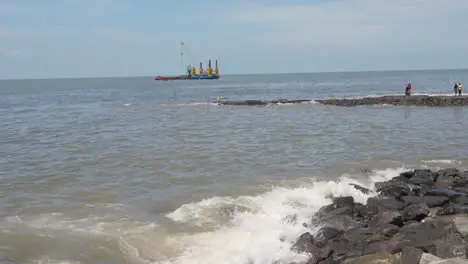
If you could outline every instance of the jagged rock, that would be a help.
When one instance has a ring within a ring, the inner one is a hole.
[[[381,182],[375,183],[375,187],[377,192],[384,196],[399,198],[399,197],[409,195],[413,195],[413,194],[410,187],[407,183],[400,181],[399,181],[392,179],[392,180],[385,182]]]
[[[398,264],[397,258],[393,255],[389,253],[383,252],[378,252],[380,253],[371,254],[362,256],[354,259],[347,263],[352,264]]]
[[[422,254],[425,253],[420,249],[412,247],[404,247],[402,251],[402,256],[400,262],[400,264],[416,264],[420,262]]]
[[[425,203],[429,208],[440,206],[444,206],[443,205],[449,202],[449,200],[447,197],[439,196],[402,196],[400,199],[405,202],[405,206],[406,206]]]
[[[416,221],[420,221],[426,217],[429,213],[429,208],[424,204],[417,204],[415,205],[411,205],[407,207],[403,210],[402,216],[404,221],[414,220]]]
[[[313,243],[319,247],[324,247],[330,239],[332,239],[344,233],[342,232],[344,231],[335,228],[329,227],[324,227],[318,230],[317,233],[314,238],[315,238],[315,243]]]
[[[401,213],[396,211],[383,211],[373,217],[369,223],[370,226],[380,226],[386,224],[390,224],[395,225],[400,227],[404,225],[404,223],[403,218]]]
[[[293,250],[299,252],[311,252],[315,246],[314,243],[315,241],[313,236],[308,232],[304,233],[296,240],[296,241],[292,247]]]
[[[368,189],[359,185],[351,183],[348,184],[352,186],[356,189],[360,191],[364,194],[369,194],[371,191]]]
[[[308,264],[315,264],[319,262],[320,261],[325,259],[331,255],[332,251],[333,250],[328,247],[326,247],[320,248],[314,244],[314,239],[313,237],[309,232],[302,234],[292,247],[292,251],[293,250],[297,252],[305,252],[311,254],[311,258],[308,260]]]
[[[442,260],[442,259],[438,257],[431,254],[425,253],[424,252],[421,256],[419,264],[432,264],[438,261]]]

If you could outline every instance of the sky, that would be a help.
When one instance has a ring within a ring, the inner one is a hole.
[[[152,76],[183,73],[180,42],[184,40],[184,63],[206,63],[208,59],[219,60],[220,74],[312,72],[468,68],[468,0],[228,0],[171,0],[0,0],[0,79],[136,76]]]

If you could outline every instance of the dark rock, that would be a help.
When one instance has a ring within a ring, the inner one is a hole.
[[[363,255],[363,251],[365,246],[367,242],[364,240],[360,240],[341,238],[337,238],[329,241],[328,246],[333,250],[332,259],[329,261],[333,261],[333,263],[343,263],[344,260],[356,257],[359,257]]]
[[[331,255],[332,251],[329,247],[325,247],[321,248],[317,247],[314,243],[314,239],[312,235],[308,232],[301,235],[292,247],[292,251],[293,250],[297,252],[305,252],[310,254],[313,256],[309,259],[308,263],[313,264],[315,264],[322,260],[326,259],[327,258]]]
[[[380,226],[384,224],[390,224],[395,225],[400,227],[404,225],[403,218],[401,213],[396,211],[383,211],[373,217],[369,223],[370,226]]]
[[[331,227],[336,229],[345,231],[350,229],[359,227],[361,226],[358,221],[351,216],[347,215],[339,215],[325,220],[320,223],[323,227]]]
[[[414,172],[412,171],[408,171],[400,173],[399,177],[400,176],[410,179],[408,178],[412,178],[414,176]]]
[[[349,207],[353,207],[354,205],[354,198],[351,196],[346,196],[344,197],[336,197],[332,198],[332,201],[335,207],[336,208]]]
[[[379,207],[375,204],[367,204],[363,206],[358,206],[360,207],[356,208],[357,214],[358,216],[363,218],[369,220],[373,217],[379,213]]]
[[[468,213],[468,206],[455,204],[447,204],[437,211],[436,215],[442,216],[443,215],[463,214],[464,214]]]
[[[449,202],[449,200],[447,197],[439,196],[402,196],[400,199],[405,202],[405,206],[411,205],[424,203],[430,208],[434,207],[441,206]]]
[[[364,250],[364,254],[371,254],[381,252],[389,252],[393,254],[397,253],[402,252],[402,250],[406,245],[407,243],[399,237],[395,236],[389,239],[383,240],[370,241],[366,246]]]
[[[356,184],[350,183],[348,184],[352,186],[356,189],[360,191],[365,194],[369,194],[370,192],[370,190],[366,188]]]
[[[434,244],[427,248],[427,252],[444,259],[447,258],[453,258],[457,257],[466,259],[466,247],[462,238],[460,234],[449,232],[447,236],[434,242]]]
[[[454,201],[451,201],[455,204],[464,205],[468,205],[468,196],[461,196],[459,197],[458,197],[452,200]]]
[[[293,250],[297,252],[311,252],[315,246],[314,243],[315,241],[313,236],[308,232],[304,233],[296,240],[296,241],[292,247],[292,251]]]
[[[329,227],[324,227],[320,229],[319,230],[315,236],[315,243],[313,243],[319,247],[324,247],[330,239],[332,239],[344,233],[342,232],[344,231],[335,228]]]
[[[449,199],[453,199],[462,196],[467,196],[467,194],[459,192],[456,191],[451,189],[445,188],[441,188],[437,189],[432,189],[428,191],[423,195],[428,196],[439,196],[448,197]]]
[[[401,259],[400,264],[418,264],[420,261],[421,257],[424,252],[420,249],[412,247],[404,247],[402,251],[402,255]]]
[[[370,205],[375,205],[379,207],[379,211],[390,210],[394,210],[398,211],[404,209],[405,207],[404,203],[393,198],[372,197],[367,200],[367,204]]]
[[[382,195],[385,196],[398,198],[404,195],[411,195],[413,194],[408,184],[401,181],[391,180],[392,181],[383,182],[379,182],[375,184],[376,191]]]
[[[466,195],[468,195],[468,188],[466,187],[455,187],[452,189],[458,192],[463,193]]]
[[[399,232],[399,227],[395,225],[391,224],[386,224],[380,227],[379,227],[381,234],[386,237],[390,238],[392,237]]]
[[[365,255],[351,260],[346,263],[353,264],[398,264],[397,258],[394,255],[387,252],[380,252],[378,253]]]
[[[424,204],[414,204],[416,205],[411,205],[407,207],[403,210],[402,216],[404,221],[414,220],[416,221],[420,221],[426,217],[429,213],[429,208]]]

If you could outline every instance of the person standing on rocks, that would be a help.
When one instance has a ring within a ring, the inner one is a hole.
[[[458,94],[458,83],[455,82],[454,88],[453,88],[455,96]]]
[[[408,83],[406,87],[405,94],[406,96],[410,96],[411,94],[411,90],[412,88],[411,83]]]
[[[462,94],[462,92],[463,88],[461,82],[459,82],[458,85],[458,95],[461,96]]]

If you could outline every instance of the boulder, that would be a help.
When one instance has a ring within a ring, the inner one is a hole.
[[[398,211],[404,209],[405,207],[404,203],[393,198],[392,198],[372,197],[367,199],[367,204],[370,205],[375,205],[379,207],[379,211],[390,210],[394,210]]]
[[[347,263],[352,264],[398,264],[397,258],[393,255],[389,253],[385,252],[380,252],[378,253],[365,255],[354,259]]]
[[[407,183],[400,181],[395,180],[391,180],[386,182],[379,182],[375,183],[375,187],[377,192],[384,196],[389,197],[394,197],[398,199],[400,197],[404,195],[413,195],[413,194],[410,187]]]
[[[314,244],[319,247],[324,247],[330,239],[332,239],[344,233],[342,232],[344,231],[335,228],[329,227],[321,227],[317,232],[317,233],[314,238],[315,239]]]
[[[460,234],[464,237],[468,235],[468,216],[465,214],[461,214],[459,215],[455,215],[453,219],[453,224],[454,222],[455,227]]]
[[[370,219],[379,213],[379,208],[377,204],[365,204],[367,205],[357,207],[356,209],[357,213],[356,211],[358,217],[361,217],[365,219]]]
[[[383,211],[373,217],[369,223],[370,226],[375,226],[373,227],[381,226],[385,224],[390,224],[395,225],[400,227],[404,225],[404,223],[403,218],[401,213],[396,211]]]
[[[402,255],[401,257],[400,264],[416,264],[420,262],[422,254],[425,253],[420,249],[412,247],[404,247],[402,251]]]
[[[447,197],[439,196],[402,196],[400,199],[405,202],[405,206],[406,206],[425,203],[429,208],[440,206],[444,206],[443,205],[449,202],[449,200]]]
[[[400,173],[399,177],[400,175],[400,177],[404,177],[409,179],[413,177],[414,176],[414,172],[412,171],[408,171]]]
[[[416,205],[411,205],[405,208],[402,213],[403,219],[405,221],[413,220],[418,221],[420,221],[426,217],[429,213],[429,209],[427,205],[425,204],[414,204]]]
[[[305,252],[305,253],[309,253],[311,256],[307,263],[310,264],[315,264],[322,260],[326,259],[327,258],[331,255],[332,251],[329,247],[326,247],[320,248],[315,245],[314,244],[314,239],[313,237],[309,232],[302,234],[292,247],[292,251],[293,250],[300,253]]]
[[[419,264],[432,264],[438,261],[442,260],[442,259],[438,257],[431,254],[425,253],[424,252],[421,256]]]

